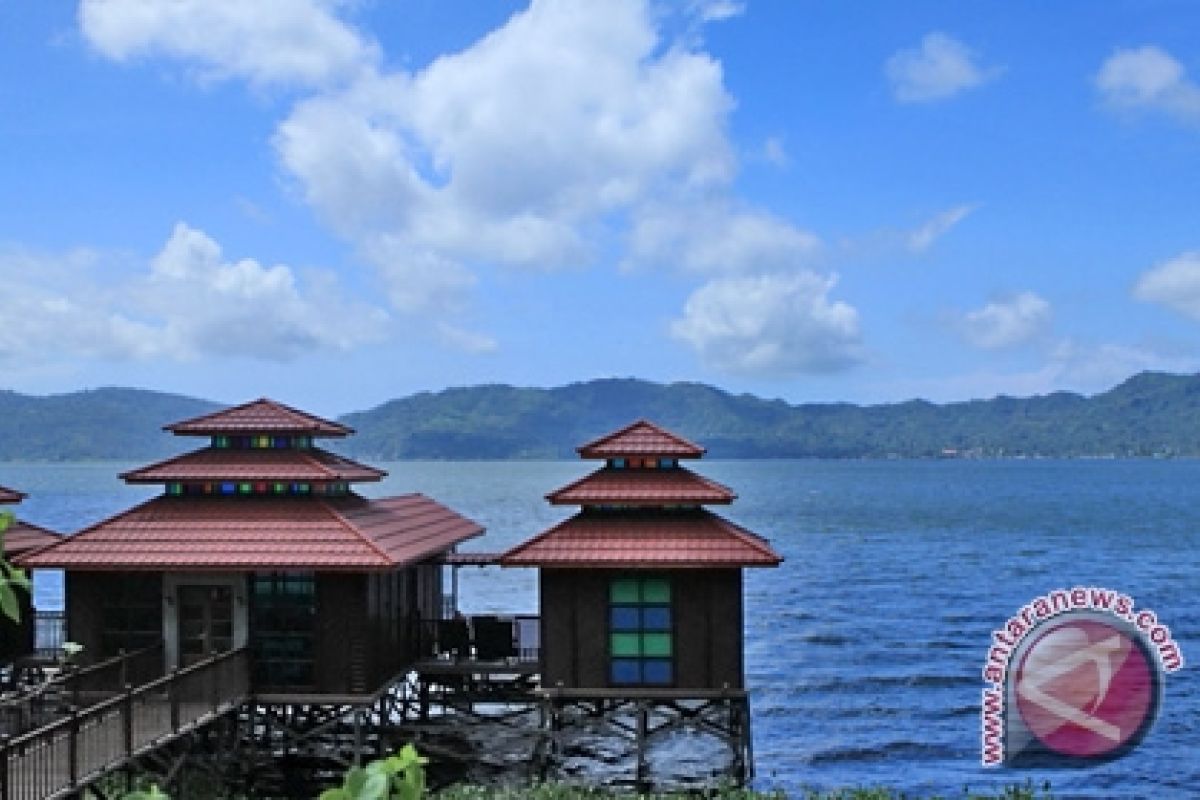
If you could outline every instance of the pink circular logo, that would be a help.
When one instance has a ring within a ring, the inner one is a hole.
[[[1015,675],[1015,691],[1018,711],[1026,727],[1047,749],[1063,756],[1087,759],[1115,756],[1135,746],[1149,728],[1157,711],[1159,679],[1156,664],[1136,633],[1117,622],[1088,617],[1075,617],[1035,632]]]

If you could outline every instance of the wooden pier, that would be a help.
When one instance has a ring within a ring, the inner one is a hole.
[[[84,789],[109,773],[128,767],[140,757],[192,733],[241,706],[249,696],[250,679],[248,653],[244,649],[224,653],[197,664],[122,690],[86,707],[70,706],[61,718],[18,735],[0,739],[0,800],[42,800],[65,797]]]

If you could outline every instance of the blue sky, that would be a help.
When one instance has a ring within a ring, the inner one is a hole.
[[[335,0],[88,0],[80,4],[0,2],[0,367],[5,387],[38,394],[128,384],[234,402],[266,394],[328,414],[360,409],[415,391],[488,382],[549,386],[610,375],[703,382],[791,401],[957,399],[1069,389],[1098,392],[1142,369],[1200,370],[1200,45],[1200,9],[1190,2],[735,2]]]

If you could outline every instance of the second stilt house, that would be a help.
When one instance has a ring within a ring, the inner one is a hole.
[[[581,457],[605,462],[599,470],[546,496],[552,504],[582,506],[577,514],[501,556],[502,566],[540,568],[542,687],[573,689],[656,687],[683,690],[743,687],[743,567],[774,567],[783,560],[764,539],[703,507],[732,503],[733,491],[684,467],[681,462],[701,458],[705,449],[648,421],[640,420],[577,449]]]

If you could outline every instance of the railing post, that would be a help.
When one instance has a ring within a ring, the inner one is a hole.
[[[203,671],[203,673],[208,681],[210,689],[209,693],[210,695],[211,710],[214,715],[217,711],[219,706],[219,682],[218,678],[219,664],[213,664],[211,661]]]
[[[132,756],[133,750],[133,688],[131,684],[125,683],[125,694],[123,699],[124,735],[125,754],[127,758]]]
[[[68,731],[68,775],[70,787],[76,786],[78,779],[78,747],[79,725],[79,709],[77,705],[72,705]]]
[[[9,770],[10,748],[9,738],[8,734],[0,734],[0,800],[9,800]]]
[[[179,697],[178,686],[178,669],[174,669],[171,674],[167,684],[168,699],[170,708],[170,719],[171,733],[175,734],[179,731],[180,719]]]
[[[119,660],[119,668],[117,686],[125,686],[129,683],[128,674],[128,668],[129,654],[123,648],[118,650]]]

